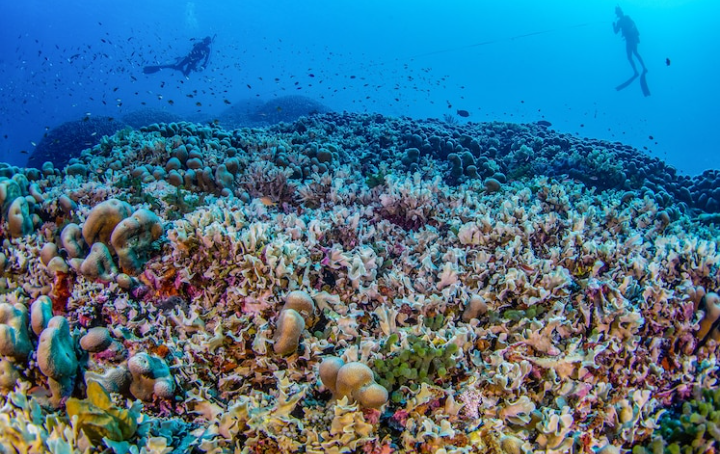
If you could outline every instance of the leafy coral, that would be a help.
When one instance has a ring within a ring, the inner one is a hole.
[[[87,391],[87,398],[82,400],[75,398],[68,399],[66,406],[68,415],[71,419],[74,429],[78,432],[82,431],[92,443],[98,445],[106,438],[112,441],[122,441],[129,440],[135,433],[138,427],[137,419],[140,414],[136,409],[122,409],[114,406],[108,393],[99,383],[90,380]]]

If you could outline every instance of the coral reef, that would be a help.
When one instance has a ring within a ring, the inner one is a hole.
[[[479,123],[455,124],[345,113],[314,115],[260,129],[225,130],[216,124],[156,123],[103,138],[66,168],[21,169],[0,165],[0,202],[5,211],[17,199],[26,200],[33,228],[13,234],[4,210],[0,237],[0,450],[38,452],[374,453],[607,453],[667,449],[718,449],[714,441],[720,280],[720,233],[713,213],[720,176],[712,170],[695,179],[679,175],[663,162],[622,145],[572,137],[535,124]]]

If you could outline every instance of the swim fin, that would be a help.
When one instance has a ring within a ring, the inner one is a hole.
[[[143,72],[146,74],[151,74],[155,73],[159,71],[164,67],[162,66],[146,66],[143,68]]]
[[[646,76],[647,70],[644,70],[640,77],[640,85],[644,96],[647,97],[651,95],[649,88],[647,84]]]
[[[631,78],[621,84],[616,87],[616,90],[619,91],[624,89],[628,87],[638,76],[637,74],[634,74]]]

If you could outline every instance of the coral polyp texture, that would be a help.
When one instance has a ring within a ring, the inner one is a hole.
[[[720,174],[711,170],[697,177],[683,176],[660,160],[623,145],[572,137],[535,124],[471,123],[464,125],[357,114],[324,114],[259,129],[225,130],[215,124],[159,123],[105,137],[58,170],[49,162],[36,169],[0,165],[0,272],[0,450],[4,452],[405,453],[531,453],[710,452],[718,449],[717,385],[718,367]]]

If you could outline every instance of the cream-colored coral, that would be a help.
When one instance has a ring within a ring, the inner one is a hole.
[[[124,219],[130,216],[132,212],[132,207],[126,202],[115,199],[110,199],[95,206],[88,215],[82,228],[82,235],[88,245],[92,245],[97,242],[101,242],[110,247],[110,239],[113,231],[118,224]]]
[[[139,209],[129,217],[119,222],[112,232],[110,240],[118,257],[119,265],[123,272],[130,274],[137,274],[142,271],[142,267],[147,259],[148,252],[153,242],[160,238],[163,232],[163,227],[157,215],[146,209]]]
[[[8,232],[12,238],[18,238],[29,234],[33,229],[33,219],[30,213],[30,208],[27,200],[23,197],[17,197],[11,204],[8,210],[7,216],[8,226]]]
[[[80,340],[80,347],[89,352],[97,352],[105,350],[112,342],[112,338],[108,329],[104,327],[92,327]]]
[[[331,390],[338,399],[345,397],[357,402],[362,406],[368,408],[379,408],[388,401],[388,393],[386,389],[375,382],[373,372],[364,363],[352,362],[341,365],[342,359],[335,357],[326,357],[320,365],[320,374],[321,380],[326,387]]]
[[[80,272],[84,275],[90,278],[96,278],[105,282],[112,282],[118,274],[118,270],[113,261],[112,256],[107,246],[101,242],[96,242],[91,248],[90,252],[80,265]]]
[[[128,360],[128,369],[132,375],[132,382],[130,386],[130,392],[137,398],[144,401],[151,401],[154,395],[160,398],[166,399],[172,397],[175,391],[175,382],[165,361],[158,357],[142,352],[135,355]]]
[[[285,303],[278,317],[277,324],[273,340],[274,340],[273,348],[276,353],[282,355],[289,355],[293,353],[298,349],[301,335],[306,326],[310,326],[314,322],[315,316],[314,312],[315,306],[312,297],[304,291],[294,291],[287,294],[285,298]]]

